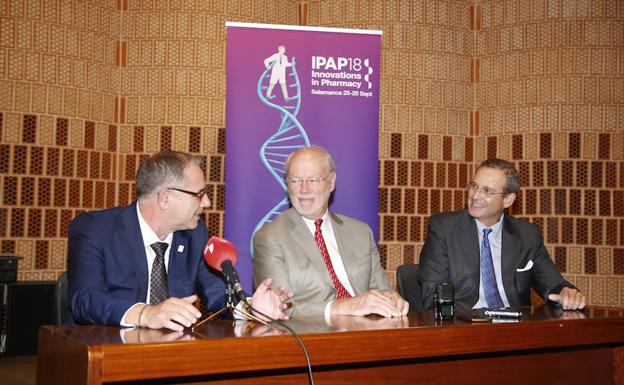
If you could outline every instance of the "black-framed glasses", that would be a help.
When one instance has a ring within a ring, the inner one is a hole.
[[[177,191],[190,195],[194,196],[200,200],[202,200],[205,195],[208,194],[209,188],[208,184],[205,187],[200,190],[196,192],[186,190],[178,188],[172,187],[168,187],[168,189]]]
[[[285,178],[286,183],[290,186],[294,188],[296,187],[299,188],[303,185],[304,182],[307,182],[308,186],[313,187],[317,187],[330,176],[331,173],[330,173],[324,177],[315,177],[304,179],[295,177],[293,178]]]
[[[475,182],[470,182],[467,186],[467,190],[474,194],[478,191],[480,191],[486,198],[490,198],[494,196],[495,195],[503,195],[510,194],[507,192],[496,192],[490,188],[489,187],[481,186]]]

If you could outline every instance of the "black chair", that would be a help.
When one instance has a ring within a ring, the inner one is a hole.
[[[57,326],[62,326],[66,324],[69,319],[71,319],[68,304],[68,287],[67,272],[65,271],[60,275],[56,284],[55,295],[55,320]]]
[[[418,264],[403,264],[398,267],[397,272],[397,278],[398,292],[410,305],[410,310],[422,310],[422,290],[420,282],[418,280]]]

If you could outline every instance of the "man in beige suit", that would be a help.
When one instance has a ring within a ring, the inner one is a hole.
[[[336,182],[335,165],[329,153],[318,147],[307,147],[290,154],[286,164],[288,194],[293,207],[279,215],[274,221],[264,225],[254,236],[254,281],[257,286],[265,277],[272,277],[275,287],[282,286],[294,293],[292,316],[324,315],[327,320],[333,315],[361,315],[376,314],[386,317],[399,317],[407,313],[409,305],[392,288],[380,264],[379,254],[370,227],[361,221],[328,211],[328,202]]]

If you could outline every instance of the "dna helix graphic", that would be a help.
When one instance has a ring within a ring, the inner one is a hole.
[[[258,80],[257,93],[260,100],[268,107],[276,110],[280,115],[280,124],[277,129],[263,144],[259,150],[259,155],[264,165],[285,193],[284,198],[265,214],[255,227],[250,239],[250,254],[253,259],[253,236],[265,223],[270,222],[289,206],[289,200],[286,193],[287,187],[284,179],[286,174],[285,166],[288,155],[301,148],[311,146],[304,128],[296,118],[301,106],[301,87],[295,64],[295,59],[293,56],[286,82],[288,89],[294,89],[295,95],[285,100],[281,98],[278,103],[276,95],[269,99],[265,93],[268,88],[272,68],[275,62],[265,69]]]

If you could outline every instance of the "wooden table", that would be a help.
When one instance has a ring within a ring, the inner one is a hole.
[[[458,319],[441,323],[434,320],[432,312],[413,312],[401,319],[386,319],[375,317],[337,317],[330,326],[321,318],[292,320],[287,323],[299,333],[309,352],[316,384],[491,384],[497,382],[507,384],[624,384],[624,310],[587,309],[583,312],[566,312],[550,307],[522,308],[523,316],[519,322],[473,324]],[[301,347],[283,328],[245,325],[234,327],[232,321],[220,320],[205,324],[196,330],[178,333],[141,329],[127,330],[122,341],[119,328],[98,326],[64,327],[43,326],[39,332],[37,384],[98,384],[115,382],[139,384],[204,384],[307,384],[306,363]]]

